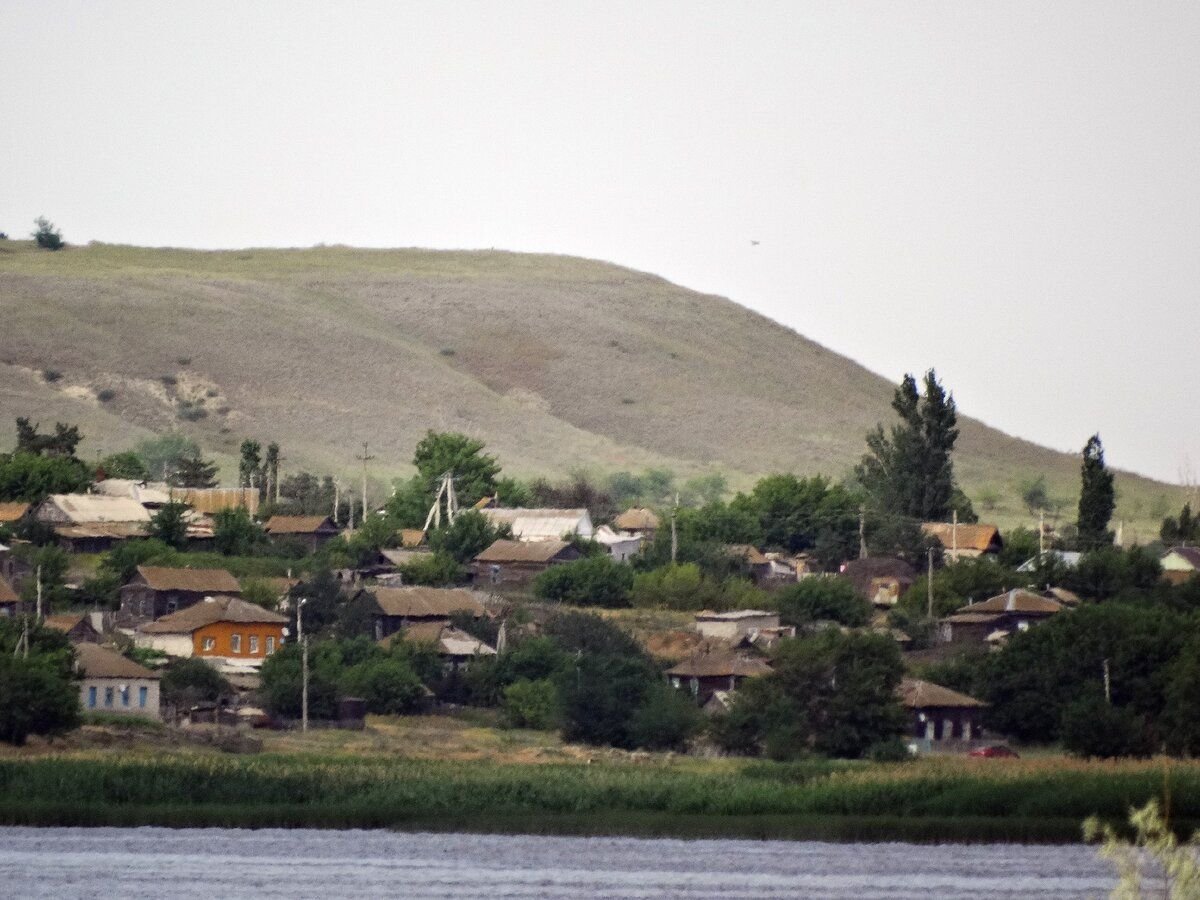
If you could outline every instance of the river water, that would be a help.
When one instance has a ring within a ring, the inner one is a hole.
[[[1105,898],[1114,882],[1111,868],[1088,846],[849,844],[761,841],[546,837],[303,830],[0,828],[0,896],[15,898],[339,898],[393,897],[432,898],[707,898],[921,898]]]

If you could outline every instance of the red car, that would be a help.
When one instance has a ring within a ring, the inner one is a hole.
[[[1007,746],[1001,745],[992,745],[978,748],[969,752],[969,757],[986,758],[1019,758],[1019,754]]]

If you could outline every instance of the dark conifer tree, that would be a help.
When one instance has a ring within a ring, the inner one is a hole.
[[[1089,439],[1082,452],[1081,487],[1077,525],[1080,549],[1087,550],[1113,543],[1113,534],[1107,529],[1115,507],[1114,475],[1105,466],[1103,448],[1098,433]]]

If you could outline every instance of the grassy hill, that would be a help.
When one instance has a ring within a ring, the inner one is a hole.
[[[462,430],[484,439],[513,475],[669,467],[684,475],[721,470],[739,487],[756,475],[778,470],[842,475],[862,453],[864,432],[890,417],[891,385],[852,361],[728,300],[686,290],[657,277],[592,260],[488,251],[368,250],[334,247],[210,252],[92,244],[55,253],[35,250],[29,242],[0,241],[0,423],[18,415],[81,422],[88,454],[119,450],[152,433],[177,427],[228,465],[244,435],[281,442],[289,469],[352,472],[363,441],[369,441],[377,479],[407,473],[413,446],[427,428]],[[988,499],[986,516],[1006,522],[1027,518],[1019,502],[1019,481],[1042,473],[1070,511],[1077,490],[1078,460],[963,419],[957,466],[969,494]],[[1142,530],[1178,501],[1179,490],[1134,476],[1122,476],[1119,514]]]

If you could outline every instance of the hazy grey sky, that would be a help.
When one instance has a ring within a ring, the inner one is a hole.
[[[1113,463],[1175,481],[1186,458],[1200,472],[1200,314],[1200,3],[695,3],[123,3],[2,0],[0,9],[0,229],[23,235],[43,212],[59,223],[67,239],[201,247],[300,246],[316,243],[546,251],[611,260],[747,304],[892,379],[934,364],[964,410],[1002,429],[1061,449],[1076,450],[1098,429]]]

